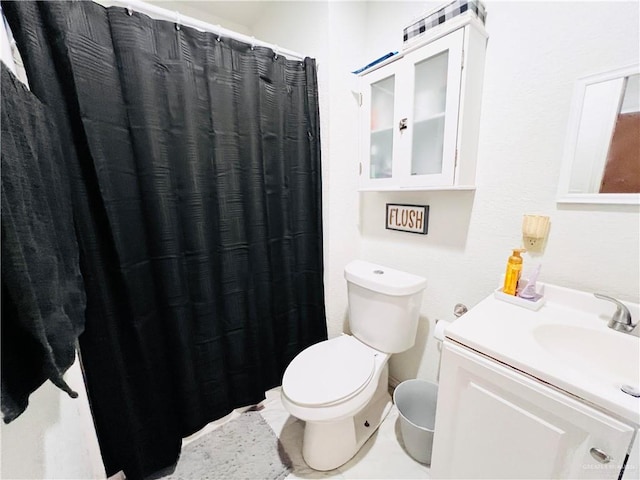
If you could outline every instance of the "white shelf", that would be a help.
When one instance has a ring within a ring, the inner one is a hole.
[[[445,114],[445,112],[439,112],[441,113],[434,114],[428,117],[414,120],[414,124],[423,123],[439,119],[444,118]]]
[[[394,92],[383,87],[378,84],[376,84],[374,88],[376,90],[381,92],[388,96],[393,98],[394,96]]]
[[[376,129],[371,131],[371,134],[376,134],[380,133],[391,132],[393,129],[393,127],[384,127],[386,128],[382,128]]]

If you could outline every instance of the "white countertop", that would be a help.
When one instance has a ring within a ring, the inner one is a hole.
[[[495,299],[492,294],[446,328],[445,337],[482,353],[585,400],[590,403],[640,426],[640,399],[624,393],[620,389],[621,384],[633,382],[637,388],[640,384],[640,349],[639,326],[635,330],[633,335],[612,330],[606,324],[615,309],[614,304],[594,298],[592,294],[546,284],[546,303],[536,312]],[[567,342],[573,342],[573,350],[582,348],[579,332],[589,333],[589,338],[602,339],[603,348],[585,343],[587,359],[583,361],[568,348],[561,352],[551,351],[539,342],[539,327],[544,325],[560,325],[568,334]],[[638,304],[625,303],[631,311],[634,323],[638,321],[640,313]],[[625,375],[616,373],[616,362],[627,362]],[[624,347],[616,352],[614,347],[620,343]],[[608,365],[609,370],[599,367]]]

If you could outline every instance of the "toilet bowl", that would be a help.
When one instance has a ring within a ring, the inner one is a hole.
[[[391,354],[405,350],[414,345],[421,297],[426,281],[421,277],[362,261],[353,261],[345,268],[349,297],[349,322],[353,335],[344,335],[312,345],[295,357],[286,369],[282,383],[282,401],[285,408],[292,415],[306,422],[302,447],[303,458],[310,467],[317,470],[333,470],[351,459],[375,431],[391,409],[392,403],[388,390],[388,361]]]
[[[298,418],[307,421],[335,421],[351,415],[362,408],[371,398],[377,381],[389,356],[366,345],[349,335],[342,336],[313,345],[299,354],[291,363],[284,374],[282,386],[283,400],[286,404],[289,412]]]
[[[303,443],[303,457],[309,466],[317,470],[331,470],[345,463],[353,457],[388,414],[392,404],[388,389],[388,360],[390,355],[371,348],[352,336],[343,335],[309,347],[294,359],[286,370],[282,385],[282,403],[289,413],[306,422]]]

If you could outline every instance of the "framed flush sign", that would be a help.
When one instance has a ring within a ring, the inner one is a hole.
[[[386,229],[421,234],[426,235],[428,230],[428,223],[429,205],[388,204],[386,204]]]

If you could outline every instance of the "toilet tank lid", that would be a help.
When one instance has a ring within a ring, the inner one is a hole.
[[[388,295],[397,296],[411,295],[424,289],[427,283],[426,279],[420,276],[379,265],[360,260],[355,260],[346,265],[344,274],[347,281],[376,292]]]

